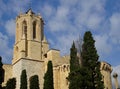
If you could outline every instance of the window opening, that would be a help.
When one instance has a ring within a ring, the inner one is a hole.
[[[36,22],[34,22],[33,25],[33,39],[37,38],[36,37]]]

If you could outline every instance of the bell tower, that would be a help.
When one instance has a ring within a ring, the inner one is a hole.
[[[49,45],[46,39],[44,34],[44,30],[43,25],[44,27],[44,22],[41,16],[40,15],[36,15],[32,10],[33,9],[29,9],[26,13],[22,14],[19,14],[16,19],[16,35],[14,47],[13,60],[12,58],[13,72],[13,77],[16,77],[17,79],[17,88],[15,89],[19,89],[20,87],[20,77],[22,70],[24,70],[25,69],[28,77],[28,81],[29,83],[29,78],[34,75],[38,75],[39,77],[40,85],[40,89],[42,89],[43,85],[44,69],[44,55],[49,49]]]
[[[44,41],[44,36],[45,38],[43,31],[44,33],[43,24],[44,26],[44,22],[41,16],[39,15],[35,15],[35,13],[30,9],[24,14],[19,14],[21,15],[17,16],[16,21],[16,36],[14,48],[13,60],[12,61],[13,64],[17,62],[17,60],[18,62],[20,58],[27,58],[35,60],[43,60],[42,55],[42,48],[44,44],[42,44],[43,39]],[[49,49],[45,49],[46,51]],[[46,42],[47,44],[47,41]]]

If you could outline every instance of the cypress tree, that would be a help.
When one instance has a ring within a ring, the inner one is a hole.
[[[74,71],[78,69],[79,69],[80,65],[79,64],[79,60],[77,56],[77,50],[75,46],[75,45],[74,41],[70,50],[70,72]]]
[[[68,79],[70,83],[69,85],[69,89],[80,89],[80,79],[81,81],[80,67],[79,60],[77,56],[77,50],[75,46],[74,41],[70,50],[70,72],[68,78]]]
[[[30,77],[30,89],[40,89],[39,86],[39,82],[38,75],[33,75],[35,76]]]
[[[83,67],[87,69],[88,70],[88,74],[89,80],[85,80],[88,81],[89,86],[90,87],[86,89],[104,89],[104,86],[102,80],[102,76],[100,70],[100,62],[98,61],[99,57],[97,53],[97,51],[95,47],[95,40],[94,40],[90,31],[87,31],[84,35],[84,40],[83,38],[84,44],[83,42],[82,54],[81,52],[82,56],[82,63]]]
[[[3,64],[2,61],[2,57],[0,55],[0,89],[2,89],[2,85],[1,87],[2,82],[4,82],[4,69],[2,68]]]
[[[20,85],[20,89],[27,89],[27,79],[26,70],[22,70],[21,77]]]
[[[53,68],[52,61],[48,61],[47,68],[47,72],[45,73],[44,80],[44,88],[42,89],[54,89],[53,76]]]
[[[16,80],[17,79],[14,78],[10,79],[7,81],[5,89],[15,89],[16,87]]]

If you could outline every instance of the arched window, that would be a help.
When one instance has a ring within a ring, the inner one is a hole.
[[[23,21],[23,34],[26,34],[27,32],[27,25],[26,21]]]
[[[36,37],[36,21],[34,21],[33,24],[33,39],[37,38]]]

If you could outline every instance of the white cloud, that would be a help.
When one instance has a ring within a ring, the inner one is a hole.
[[[8,6],[12,8],[8,8],[8,10],[13,12],[18,13],[21,11],[25,11],[25,8],[30,8],[30,0],[11,0],[8,5],[10,5]]]
[[[66,35],[62,35],[58,38],[57,39],[58,43],[57,41],[55,47],[61,50],[62,54],[63,55],[67,54],[67,56],[69,52],[73,41],[78,38],[77,37],[76,35],[70,34],[69,33]]]
[[[65,52],[65,53],[68,52],[71,45],[72,41],[77,39],[79,35],[87,30],[92,30],[96,31],[101,27],[101,23],[104,23],[105,17],[105,11],[104,7],[106,2],[105,1],[107,0],[90,0],[92,1],[86,0],[60,0],[60,4],[54,9],[52,9],[52,6],[45,6],[45,8],[43,8],[43,11],[48,10],[48,16],[50,16],[50,18],[46,24],[46,25],[48,28],[52,33],[55,37],[57,42],[53,41],[52,40],[52,44],[55,43],[54,46],[58,48],[60,47],[62,51],[62,53]],[[97,39],[97,49],[98,49],[100,53],[105,54],[103,53],[108,54],[111,50],[111,45],[110,45],[107,43],[108,39],[107,37],[98,36]],[[53,14],[51,16],[51,13],[55,13]],[[47,14],[47,12],[44,13]],[[60,34],[57,34],[58,33]],[[107,48],[109,49],[106,49]]]
[[[54,13],[55,9],[51,6],[47,4],[46,3],[43,7],[42,12],[44,13],[45,17],[49,19],[49,16],[50,18],[53,14],[54,16]]]
[[[87,21],[86,26],[89,26],[87,27],[94,30],[98,29],[103,19],[103,17],[102,17],[97,14],[92,14],[91,16],[90,14],[88,21],[87,19],[86,23]]]
[[[96,35],[95,38],[96,43],[95,44],[99,54],[102,56],[108,54],[112,51],[112,48],[111,43],[110,45],[108,39],[109,41],[109,37],[106,35],[101,35],[103,36],[99,35]]]
[[[10,63],[11,61],[12,54],[12,50],[13,49],[9,48],[8,44],[9,45],[8,43],[9,41],[7,36],[2,34],[1,32],[0,35],[0,45],[1,43],[0,48],[0,56],[4,57],[3,58],[2,62],[3,61],[5,63]]]
[[[15,20],[11,19],[12,20],[8,20],[5,25],[6,30],[7,32],[10,36],[14,36],[15,34],[15,29],[16,25],[15,24]]]
[[[80,25],[84,25],[82,26],[85,27],[89,29],[96,30],[97,30],[102,22],[103,22],[105,16],[104,12],[105,14],[104,6],[105,2],[102,1],[104,0],[90,0],[92,1],[86,0],[80,0],[79,4],[80,3],[79,9],[75,12],[77,13],[75,13],[76,17],[75,20],[76,18],[75,22],[76,20],[76,24]]]
[[[120,31],[120,13],[114,13],[111,17],[110,19],[111,27],[110,35],[112,39],[112,42],[115,44],[120,44],[120,33],[119,35]]]

